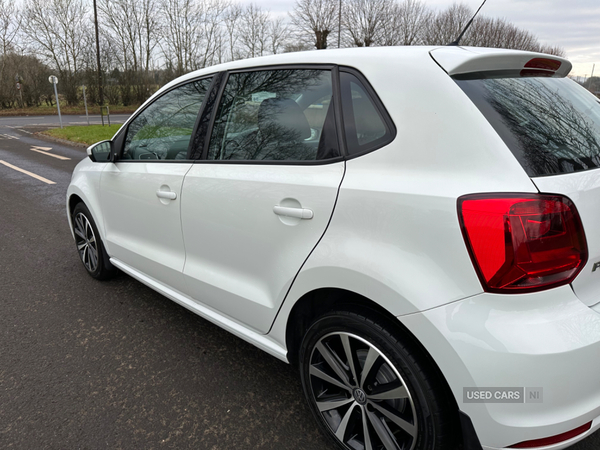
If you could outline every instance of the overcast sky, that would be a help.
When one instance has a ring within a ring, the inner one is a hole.
[[[488,0],[479,14],[491,17],[504,18],[521,28],[528,30],[538,37],[540,42],[563,47],[567,53],[567,57],[573,64],[572,75],[581,76],[591,76],[592,64],[596,64],[594,75],[600,76],[600,0]],[[268,9],[272,12],[282,14],[293,9],[294,0],[243,0],[243,3],[256,3],[264,9]],[[454,0],[425,0],[424,3],[432,8],[443,9],[451,5]],[[480,6],[481,0],[464,0],[463,2],[475,10]]]

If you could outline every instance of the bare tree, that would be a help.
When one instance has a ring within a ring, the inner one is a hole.
[[[161,4],[160,10],[165,19],[163,26],[163,37],[161,45],[162,54],[167,62],[174,70],[174,76],[179,76],[196,68],[201,51],[198,37],[201,32],[201,22],[202,14],[201,7],[193,0],[164,0]]]
[[[140,103],[160,84],[184,73],[227,60],[284,52],[326,48],[343,35],[337,29],[343,25],[344,46],[405,45],[427,44],[444,45],[455,40],[474,12],[463,4],[456,4],[435,14],[420,0],[296,0],[289,15],[290,25],[281,17],[275,17],[255,4],[243,6],[235,0],[97,0],[102,25],[100,58],[106,80],[107,97],[111,103]],[[0,0],[0,107],[14,104],[17,92],[14,85],[16,70],[22,78],[24,102],[29,104],[40,100],[42,90],[32,88],[30,77],[38,79],[46,68],[59,75],[61,91],[71,105],[78,101],[80,83],[85,81],[89,101],[99,98],[98,82],[93,73],[95,68],[91,16],[88,12],[89,0]],[[479,16],[463,38],[462,45],[510,48],[544,52],[564,57],[565,52],[561,47],[540,44],[534,35],[504,20]],[[23,69],[16,69],[21,62],[31,69],[25,81]],[[42,61],[36,65],[36,58]]]
[[[225,27],[228,54],[226,59],[233,60],[241,58],[239,54],[238,43],[239,35],[238,30],[244,10],[242,6],[237,3],[233,3],[227,10],[224,16],[223,20]]]
[[[462,45],[467,45],[483,47],[506,48],[534,51],[539,50],[539,45],[536,37],[531,33],[525,30],[521,29],[510,23],[505,19],[490,18],[482,16],[476,18],[472,25],[463,38]]]
[[[164,18],[160,48],[168,67],[172,68],[175,76],[220,62],[225,58],[224,54],[225,36],[227,32],[225,27],[229,9],[229,2],[222,0],[199,1],[195,0],[162,0],[160,7],[161,14]]]
[[[283,47],[285,46],[289,29],[285,22],[283,17],[278,17],[270,20],[269,29],[269,39],[270,53],[275,54],[280,53]]]
[[[519,28],[505,19],[477,16],[459,44],[466,46],[505,48],[548,53],[564,57],[564,50],[557,46],[551,46],[541,45],[536,36],[526,30]],[[436,14],[427,27],[423,43],[430,45],[445,45],[455,40],[459,35],[473,15],[473,10],[464,4],[453,4],[452,6]]]
[[[23,27],[28,39],[34,50],[41,55],[57,69],[63,85],[63,92],[69,104],[77,104],[78,76],[82,66],[86,41],[85,37],[89,26],[87,15],[87,9],[82,0],[28,0],[25,4]]]
[[[381,22],[384,28],[383,33],[383,39],[380,45],[417,45],[423,43],[425,38],[424,34],[429,22],[433,19],[433,14],[431,10],[425,6],[425,4],[418,0],[404,0],[401,4],[393,3],[389,6],[388,19]]]
[[[14,50],[14,46],[20,26],[20,19],[18,15],[18,11],[15,7],[13,3],[9,3],[4,0],[0,0],[0,82],[2,82],[3,93],[1,103],[6,104],[10,95],[9,93],[14,92],[13,76],[17,76],[16,69],[14,74],[10,73],[12,68],[6,66],[9,62],[8,53]]]
[[[346,0],[343,9],[343,23],[346,36],[345,39],[346,44],[350,46],[365,47],[376,45],[381,45],[384,41],[385,31],[390,28],[389,22],[393,20],[392,14],[394,5],[393,0]]]
[[[459,35],[467,23],[473,15],[473,11],[467,6],[463,4],[457,4],[455,3],[446,9],[435,14],[429,22],[424,34],[424,44],[429,45],[446,45],[454,41]]]
[[[537,51],[561,57],[566,57],[566,54],[565,49],[557,45],[541,44],[538,50]]]
[[[1,54],[4,55],[10,51],[14,50],[14,44],[16,43],[17,35],[20,29],[20,19],[19,12],[12,1],[0,0],[0,46]]]
[[[137,102],[141,102],[147,98],[149,89],[149,71],[153,64],[154,49],[157,45],[159,26],[158,17],[158,6],[156,0],[100,0],[98,6],[100,14],[113,39],[122,69],[122,94],[124,103],[129,103],[131,94]]]
[[[222,62],[224,53],[223,49],[226,41],[225,35],[225,31],[223,26],[225,18],[230,7],[230,0],[204,0],[202,3],[202,31],[200,37],[201,45],[204,50],[200,56],[198,63],[199,68],[208,66]]]
[[[158,18],[158,6],[155,0],[100,0],[98,6],[104,23],[108,28],[118,44],[124,70],[130,70],[136,71],[140,70],[149,71],[154,50],[156,46],[159,26]]]
[[[290,14],[291,22],[299,33],[304,37],[308,37],[313,42],[315,49],[325,49],[328,45],[328,38],[332,32],[338,28],[338,9],[339,1],[335,0],[297,0],[294,9]]]
[[[244,57],[250,57],[263,56],[268,50],[269,24],[270,26],[269,13],[263,10],[258,6],[251,3],[245,9],[240,21],[239,37]]]

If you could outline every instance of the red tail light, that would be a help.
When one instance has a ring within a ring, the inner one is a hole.
[[[458,199],[459,218],[467,246],[484,289],[489,292],[529,292],[571,283],[587,261],[587,246],[584,232],[579,215],[573,203],[567,197],[555,195],[520,194],[478,194],[463,196]]]
[[[527,68],[539,69],[553,71],[557,71],[561,67],[562,63],[561,61],[548,58],[534,58],[527,62],[524,67]]]
[[[580,427],[564,433],[550,437],[526,441],[511,446],[508,448],[514,448],[521,449],[528,448],[543,447],[552,445],[564,442],[582,434],[591,429],[592,425],[591,421]]]

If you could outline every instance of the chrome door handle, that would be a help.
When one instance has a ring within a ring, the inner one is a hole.
[[[160,198],[172,200],[174,200],[177,198],[177,194],[175,192],[169,191],[165,191],[159,190],[156,192],[156,196]]]
[[[312,210],[304,208],[294,208],[290,207],[274,206],[273,211],[276,215],[291,217],[308,220],[312,219],[314,215]]]

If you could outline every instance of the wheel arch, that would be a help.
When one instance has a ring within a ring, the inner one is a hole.
[[[446,378],[439,366],[430,353],[413,333],[394,315],[376,302],[358,293],[349,290],[338,288],[318,288],[302,296],[293,306],[287,320],[285,339],[290,364],[298,369],[298,360],[303,338],[313,323],[321,317],[331,312],[338,311],[345,311],[363,314],[385,326],[396,335],[410,348],[424,358],[424,362],[445,394],[445,400],[450,408],[455,411],[457,437],[461,442],[470,435],[466,433],[462,423],[464,414],[460,409]],[[467,445],[464,449],[472,449]]]
[[[369,298],[355,292],[339,288],[319,288],[305,294],[295,303],[287,319],[285,339],[288,352],[288,360],[293,366],[297,366],[300,347],[304,336],[312,324],[321,317],[329,312],[338,311],[360,312],[386,325],[402,338],[404,342],[426,358],[427,363],[436,374],[437,379],[442,385],[454,407],[458,410],[458,406],[447,381],[440,367],[415,335],[397,318],[387,310]]]
[[[75,207],[80,202],[85,204],[84,200],[78,195],[76,194],[71,194],[68,200],[68,209],[69,215],[72,215]]]
[[[105,241],[105,230],[103,216],[99,207],[98,196],[93,191],[79,188],[79,186],[71,184],[68,189],[66,201],[66,209],[69,225],[73,234],[72,216],[74,209],[78,203],[83,203],[88,209],[95,223],[102,240]]]

